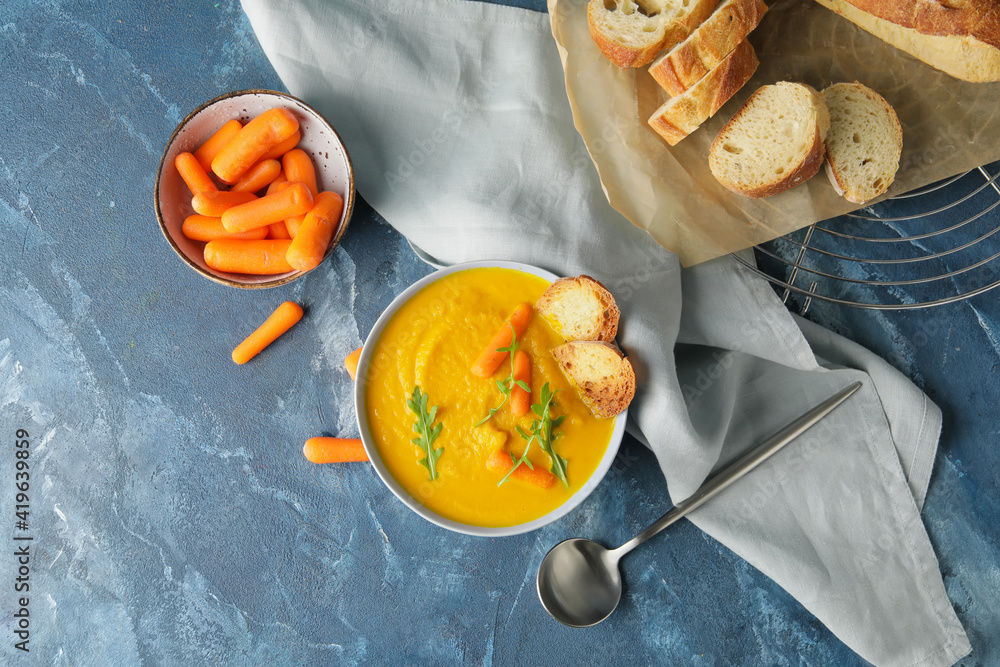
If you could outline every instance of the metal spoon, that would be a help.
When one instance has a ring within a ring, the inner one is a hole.
[[[819,421],[861,387],[861,382],[857,382],[827,399],[730,464],[707,481],[691,496],[678,504],[636,537],[617,548],[610,550],[591,540],[579,538],[566,540],[554,546],[541,562],[537,578],[537,591],[543,607],[559,622],[572,627],[589,627],[606,619],[617,608],[622,592],[622,581],[618,564],[625,555],[719,493]]]

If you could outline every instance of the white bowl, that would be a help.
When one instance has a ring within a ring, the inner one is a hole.
[[[376,473],[395,496],[418,515],[436,525],[460,533],[488,537],[510,536],[532,531],[558,520],[579,505],[597,486],[610,468],[617,454],[625,430],[627,410],[616,416],[610,441],[604,455],[590,478],[568,499],[556,509],[541,517],[525,523],[504,527],[484,527],[462,523],[445,518],[423,505],[402,488],[384,464],[374,443],[367,421],[366,399],[367,371],[376,346],[387,324],[402,305],[427,285],[449,274],[475,268],[499,268],[514,269],[543,278],[551,282],[559,278],[554,273],[532,266],[515,262],[493,261],[479,261],[455,265],[436,271],[411,285],[393,300],[378,319],[365,341],[356,372],[355,401],[358,424],[362,442]]]
[[[308,105],[292,96],[281,92],[261,90],[248,90],[228,93],[207,102],[193,111],[178,125],[167,144],[159,165],[154,192],[154,205],[161,230],[173,249],[187,265],[203,276],[221,284],[245,288],[260,288],[277,286],[298,278],[308,272],[294,271],[282,274],[261,276],[220,272],[208,267],[203,256],[204,243],[187,239],[180,230],[185,218],[195,212],[191,207],[191,194],[174,166],[175,156],[186,151],[191,153],[228,121],[235,118],[245,123],[268,109],[279,107],[287,109],[295,115],[300,124],[301,140],[298,146],[311,156],[316,170],[319,191],[332,191],[342,196],[344,205],[340,223],[324,257],[324,262],[338,245],[345,232],[353,210],[355,195],[353,167],[346,149],[338,134],[322,116]]]

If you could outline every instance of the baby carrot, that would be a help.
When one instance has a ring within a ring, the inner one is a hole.
[[[182,232],[187,238],[198,241],[208,241],[221,238],[232,238],[250,240],[266,238],[267,228],[261,228],[233,234],[226,231],[222,225],[221,218],[194,214],[186,218],[182,225]]]
[[[513,415],[519,417],[527,414],[530,408],[531,398],[530,392],[515,384],[510,393],[511,409]],[[522,350],[518,349],[514,356],[513,367],[513,379],[516,381],[522,381],[530,387],[531,379],[531,370],[530,359],[526,353]]]
[[[207,172],[211,170],[211,165],[214,158],[242,128],[242,124],[238,120],[234,119],[227,122],[197,149],[194,154],[203,169]]]
[[[219,178],[227,183],[235,183],[252,166],[277,145],[291,137],[299,128],[298,120],[289,110],[281,108],[273,108],[262,113],[246,124],[215,157],[212,162],[212,169]]]
[[[235,363],[242,364],[246,363],[300,320],[303,314],[301,306],[292,302],[284,302],[252,333],[232,351],[232,358]]]
[[[286,261],[285,256],[290,240],[260,240],[216,239],[208,242],[204,249],[204,258],[207,265],[214,270],[235,273],[271,275],[290,272],[294,269]]]
[[[360,356],[363,348],[359,347],[348,355],[347,356],[344,361],[345,366],[353,382],[356,381],[357,368]]]
[[[556,481],[555,474],[538,466],[531,468],[522,463],[511,475],[511,477],[537,486],[544,489],[551,487]],[[514,465],[509,453],[504,450],[494,450],[488,458],[486,464],[488,470],[501,475],[506,475]]]
[[[302,214],[285,219],[285,226],[290,238],[294,238],[306,215]],[[291,184],[287,179],[282,171],[274,181],[269,186],[266,194],[270,195],[287,187]]]
[[[189,152],[184,152],[177,155],[175,159],[175,167],[183,180],[193,195],[202,192],[218,191],[217,187],[199,163],[195,156]]]
[[[327,437],[314,437],[308,439],[302,449],[306,459],[313,463],[322,464],[333,463],[369,461],[368,457],[360,439],[354,439]]]
[[[289,240],[292,238],[285,225],[284,221],[280,221],[275,223],[272,223],[265,228],[254,228],[257,229],[266,229],[267,238],[274,239],[282,239]]]
[[[281,163],[273,159],[263,159],[250,168],[232,187],[230,191],[243,191],[255,193],[267,186],[274,180],[281,171]]]
[[[286,219],[285,223],[290,235],[294,239],[302,225],[305,219],[306,215],[298,215]]]
[[[284,154],[282,158],[282,167],[286,177],[291,182],[300,182],[306,184],[310,191],[314,197],[319,193],[314,165],[306,152],[301,149],[296,148]]]
[[[513,327],[513,335],[519,338],[527,327],[532,315],[532,306],[527,303],[522,303],[515,310],[486,347],[481,355],[472,367],[471,372],[478,377],[489,378],[499,366],[508,356],[508,352],[499,352],[498,348],[509,347],[513,341],[511,327]]]
[[[301,138],[301,132],[297,130],[292,136],[277,145],[267,153],[265,154],[263,159],[279,159],[287,152],[297,146]]]
[[[232,207],[258,199],[253,193],[246,192],[215,191],[196,193],[192,199],[192,207],[196,213],[211,217],[221,217],[225,211]]]
[[[282,190],[283,184],[287,183],[287,179],[282,171],[276,176],[268,186],[266,194],[271,194],[281,188]]]
[[[228,209],[221,215],[224,228],[230,231],[243,231],[281,221],[291,216],[307,213],[313,207],[313,198],[307,187],[301,183],[292,183],[286,187],[263,197]]]
[[[298,270],[306,271],[316,267],[322,260],[339,223],[343,207],[343,199],[336,193],[324,191],[317,196],[313,208],[306,214],[301,226],[296,231],[286,257],[289,264]]]

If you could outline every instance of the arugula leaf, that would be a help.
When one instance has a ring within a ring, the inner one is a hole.
[[[553,408],[557,405],[554,400],[555,394],[561,390],[552,391],[546,382],[541,391],[540,402],[532,406],[532,410],[539,418],[532,421],[530,427],[530,434],[519,425],[515,427],[521,438],[527,441],[526,447],[520,458],[515,460],[512,455],[513,466],[498,484],[503,484],[520,464],[524,464],[533,469],[531,462],[527,457],[532,443],[537,441],[539,446],[552,460],[551,472],[568,488],[567,469],[567,460],[554,452],[552,441],[558,436],[552,432],[565,420],[565,415],[553,418],[551,414]]]
[[[428,411],[427,406],[429,398],[427,394],[422,393],[418,384],[414,388],[411,398],[406,401],[408,408],[417,415],[417,420],[412,427],[418,437],[412,439],[413,443],[425,451],[426,456],[418,460],[419,464],[428,469],[430,481],[437,478],[436,463],[443,452],[443,448],[435,448],[433,444],[440,434],[442,429],[442,424],[433,425],[437,412],[437,406],[432,406]]]

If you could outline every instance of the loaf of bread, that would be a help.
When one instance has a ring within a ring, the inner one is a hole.
[[[587,9],[589,31],[597,46],[609,60],[620,67],[641,67],[652,61],[660,51],[671,47],[682,40],[711,13],[719,0],[590,0]]]
[[[690,36],[654,61],[648,70],[655,80],[672,96],[680,95],[721,63],[747,36],[759,23],[768,7],[762,0],[725,0],[715,10]]]
[[[712,173],[721,184],[735,193],[757,198],[774,195],[796,186],[815,175],[823,163],[825,152],[824,141],[830,125],[829,113],[820,94],[808,85],[798,83],[780,82],[759,88],[721,130],[710,148],[709,165]]]
[[[633,367],[629,361],[614,344],[596,341],[574,341],[553,348],[552,353],[564,374],[577,391],[583,401],[594,415],[601,418],[612,418],[627,408],[635,393],[636,379]]]
[[[617,333],[620,311],[612,295],[600,282],[589,276],[582,275],[577,277],[563,278],[556,281],[547,289],[537,301],[535,307],[537,312],[567,341],[590,340],[613,342]]]
[[[821,4],[850,20],[863,29],[938,69],[960,79],[973,82],[1000,81],[1000,3],[995,0],[816,0]]]
[[[744,40],[718,66],[703,77],[693,86],[680,95],[670,99],[655,111],[647,122],[671,147],[682,140],[718,111],[751,77],[759,64],[755,52],[748,41]]]
[[[827,158],[825,169],[836,191],[850,201],[861,204],[886,192],[892,182],[898,169],[902,146],[902,130],[894,110],[878,93],[859,83],[837,83],[823,90],[823,97],[830,114],[830,127],[825,140]]]

